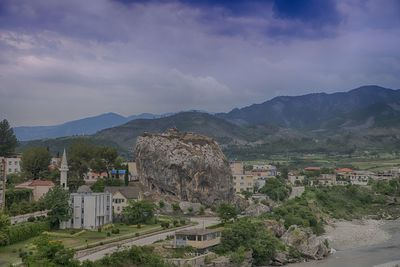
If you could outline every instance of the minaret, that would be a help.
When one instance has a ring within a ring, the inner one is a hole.
[[[60,169],[60,185],[62,189],[68,190],[67,183],[67,173],[69,169],[68,168],[66,153],[65,148],[63,154],[61,164],[59,171]]]

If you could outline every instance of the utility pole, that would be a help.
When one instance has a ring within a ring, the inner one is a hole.
[[[4,157],[2,157],[0,163],[0,181],[1,185],[0,194],[1,199],[0,200],[0,207],[4,212],[6,207],[5,203],[6,185],[6,161]]]

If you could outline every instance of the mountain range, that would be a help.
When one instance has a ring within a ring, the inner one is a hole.
[[[103,129],[117,126],[136,119],[152,119],[170,115],[169,113],[167,114],[158,115],[149,113],[143,113],[138,115],[134,115],[126,117],[115,113],[106,113],[95,116],[71,121],[62,124],[49,126],[22,126],[13,128],[18,140],[22,141],[26,141],[38,139],[53,138],[78,135],[91,135]]]
[[[227,113],[212,114],[199,112],[182,112],[164,116],[151,114],[150,118],[121,118],[116,114],[103,114],[115,124],[98,123],[103,129],[88,137],[93,142],[116,146],[125,156],[130,156],[137,136],[145,132],[161,132],[171,127],[175,127],[183,131],[195,132],[213,137],[219,142],[228,156],[233,157],[253,158],[259,156],[287,152],[295,152],[352,153],[356,150],[379,150],[392,151],[400,148],[400,91],[376,86],[364,86],[350,91],[329,94],[323,93],[308,94],[301,96],[280,96],[259,104],[233,110]],[[26,147],[33,144],[59,148],[67,142],[71,142],[71,138],[58,138],[45,141],[41,140],[22,144]]]

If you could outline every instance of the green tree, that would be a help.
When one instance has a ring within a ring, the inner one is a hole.
[[[124,182],[125,186],[128,186],[129,184],[129,169],[127,164],[125,168]]]
[[[59,241],[52,241],[47,235],[43,235],[35,239],[33,243],[36,247],[35,252],[31,254],[28,254],[22,258],[23,262],[25,266],[36,267],[53,267],[59,266],[76,267],[80,266],[79,262],[74,259],[74,250],[65,248],[63,244]]]
[[[225,223],[233,219],[236,219],[238,214],[238,210],[237,209],[234,205],[227,203],[221,203],[217,208],[217,213],[223,223]]]
[[[255,266],[267,265],[274,256],[278,248],[282,246],[281,242],[269,232],[261,222],[255,222],[247,218],[243,218],[225,227],[222,233],[221,244],[219,250],[223,253],[231,252],[235,253],[237,252],[241,253],[245,250],[252,250],[252,257],[253,257]]]
[[[5,157],[13,154],[16,147],[17,147],[18,143],[17,139],[14,133],[7,120],[5,118],[4,120],[0,122],[0,156]]]
[[[0,213],[0,246],[4,246],[8,244],[9,240],[8,234],[7,233],[7,229],[10,224],[10,218],[5,214],[1,212]]]
[[[43,147],[33,147],[29,148],[23,152],[21,165],[23,170],[29,178],[37,179],[48,175],[48,169],[51,159],[51,155],[47,149]]]
[[[129,224],[149,223],[154,217],[154,212],[155,208],[156,208],[154,204],[148,201],[141,201],[133,202],[135,201],[130,201],[127,207],[124,208],[122,212],[122,217],[125,222]]]
[[[261,193],[265,194],[273,200],[276,201],[282,201],[289,197],[291,191],[291,187],[285,183],[286,182],[281,179],[277,178],[269,178],[268,180],[267,178],[265,185],[258,191]]]
[[[48,218],[51,224],[51,227],[58,229],[61,222],[65,221],[71,218],[71,210],[69,202],[69,193],[65,190],[58,186],[56,186],[47,193],[44,198],[46,207],[51,211],[48,214]]]

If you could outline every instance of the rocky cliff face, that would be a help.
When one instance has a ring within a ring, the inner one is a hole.
[[[228,161],[217,144],[213,139],[203,136],[191,133],[183,133],[173,129],[161,134],[145,134],[137,138],[135,153],[137,168],[140,181],[151,190],[156,190],[164,194],[169,194],[175,196],[183,201],[198,202],[207,205],[212,205],[224,201],[233,201],[234,195],[232,177]]]

